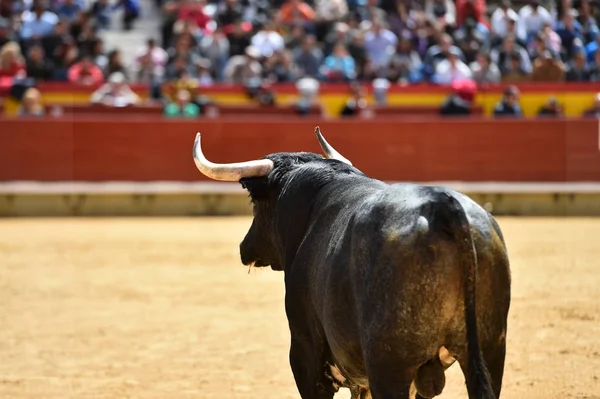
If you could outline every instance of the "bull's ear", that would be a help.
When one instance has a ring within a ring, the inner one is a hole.
[[[265,200],[269,198],[269,189],[268,180],[263,177],[252,177],[250,178],[244,178],[240,179],[240,183],[244,189],[248,191],[252,200],[252,201]]]

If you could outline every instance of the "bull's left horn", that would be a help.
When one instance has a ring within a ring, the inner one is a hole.
[[[249,177],[257,177],[266,176],[274,169],[274,163],[270,160],[266,159],[235,163],[221,164],[212,163],[206,159],[202,152],[200,143],[201,135],[197,133],[194,144],[193,151],[193,156],[195,164],[199,171],[206,176],[214,180],[227,181],[238,181],[242,178]]]
[[[344,157],[339,153],[326,141],[321,133],[319,125],[315,129],[315,133],[322,149],[326,157],[332,159],[336,159],[345,163],[349,165],[353,165],[350,161]]]

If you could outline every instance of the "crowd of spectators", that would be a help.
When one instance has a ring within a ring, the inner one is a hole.
[[[155,0],[162,14],[160,38],[142,43],[131,65],[125,65],[120,49],[106,49],[98,33],[101,29],[119,29],[110,25],[110,13],[119,7],[123,8],[122,30],[133,29],[140,14],[140,0],[31,0],[0,0],[0,79],[28,77],[37,81],[51,80],[93,84],[105,82],[112,73],[120,72],[128,83],[145,83],[164,88],[164,82],[184,81],[184,85],[204,86],[223,81],[251,85],[261,81],[292,82],[306,76],[329,82],[371,81],[378,78],[407,83],[430,82],[447,85],[459,79],[470,78],[479,83],[522,82],[599,81],[600,59],[596,0],[561,0],[554,6],[545,6],[534,0],[517,7],[506,0],[496,3],[474,0],[222,0],[207,3],[203,0]]]

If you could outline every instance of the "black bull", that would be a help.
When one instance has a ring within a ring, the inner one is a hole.
[[[347,163],[310,153],[276,153],[264,158],[273,161],[273,169],[265,176],[241,177],[240,182],[249,192],[255,210],[252,225],[239,248],[244,265],[268,266],[285,272],[285,307],[291,335],[290,364],[302,399],[331,399],[340,386],[351,388],[353,398],[387,399],[416,397],[431,398],[441,393],[445,383],[444,372],[456,359],[464,373],[470,399],[499,398],[503,377],[511,281],[508,258],[501,230],[491,215],[467,196],[447,188],[406,184],[388,184],[368,177]]]

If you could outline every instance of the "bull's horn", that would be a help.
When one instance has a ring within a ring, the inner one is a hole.
[[[345,163],[349,165],[353,165],[350,161],[344,157],[339,153],[326,141],[321,133],[319,125],[315,129],[315,133],[317,137],[321,147],[326,157],[332,159],[336,159]]]
[[[227,181],[238,181],[242,178],[249,177],[259,177],[268,175],[274,169],[274,163],[270,160],[266,159],[235,163],[221,164],[212,163],[206,159],[202,152],[200,142],[201,134],[197,133],[194,144],[193,151],[194,162],[199,171],[206,176],[214,180]]]

